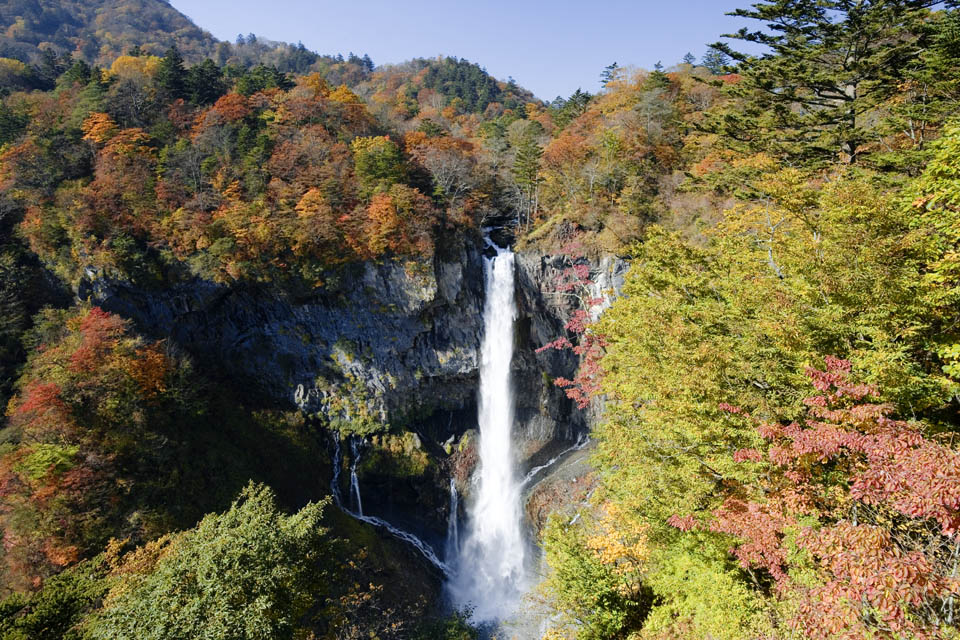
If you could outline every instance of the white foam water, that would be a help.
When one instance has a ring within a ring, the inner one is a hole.
[[[363,511],[360,491],[358,477],[356,472],[360,457],[361,451],[360,447],[361,441],[356,438],[351,438],[350,442],[352,455],[351,466],[351,494],[356,506],[356,513],[363,517]]]
[[[450,494],[448,523],[445,553],[445,560],[449,563],[457,557],[460,548],[458,515],[459,505],[458,493],[456,487],[455,480],[452,476],[450,479]]]
[[[510,369],[514,344],[514,323],[516,318],[514,256],[511,250],[497,248],[497,256],[485,259],[486,295],[484,314],[484,334],[481,351],[479,401],[479,480],[475,497],[468,509],[467,530],[449,589],[455,605],[472,610],[472,620],[477,623],[497,622],[508,618],[514,613],[528,586],[527,553],[522,524],[521,485],[517,477],[511,437],[514,415],[514,403]]]

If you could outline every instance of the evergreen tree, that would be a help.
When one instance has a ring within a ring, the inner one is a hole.
[[[929,19],[929,8],[942,3],[935,0],[822,0],[818,1],[767,0],[729,14],[763,22],[768,28],[754,31],[744,28],[726,37],[761,45],[771,51],[758,57],[736,51],[725,43],[715,43],[712,47],[738,61],[741,80],[732,86],[732,92],[743,104],[712,123],[713,131],[755,150],[774,150],[798,162],[817,163],[839,157],[850,163],[857,162],[865,143],[875,136],[867,129],[868,114],[898,90],[914,60],[929,43],[924,41],[924,22]]]
[[[710,71],[713,75],[720,75],[725,73],[725,68],[730,62],[730,57],[725,53],[713,47],[710,47],[701,61],[701,65]]]
[[[662,63],[659,60],[654,66],[654,70],[650,72],[648,77],[645,82],[645,88],[650,89],[664,89],[670,85],[670,80],[667,74],[664,72]]]
[[[601,85],[605,87],[617,78],[620,67],[616,61],[605,67],[601,74]]]
[[[165,53],[156,74],[155,81],[161,92],[170,100],[187,97],[188,74],[184,66],[184,61],[178,49],[174,46],[169,48]]]
[[[517,143],[514,163],[512,168],[512,172],[517,193],[517,225],[528,225],[536,214],[538,203],[538,191],[540,180],[540,162],[543,151],[532,132],[528,130]]]
[[[192,66],[187,73],[186,83],[189,99],[193,104],[204,105],[213,103],[226,93],[227,88],[223,78],[223,71],[209,58],[200,64]]]

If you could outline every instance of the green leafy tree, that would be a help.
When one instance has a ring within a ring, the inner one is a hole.
[[[330,543],[320,522],[326,502],[308,505],[294,515],[286,516],[277,508],[273,492],[265,486],[250,484],[226,513],[206,516],[195,529],[157,542],[133,554],[114,571],[120,575],[106,599],[103,610],[87,623],[91,638],[108,640],[178,640],[184,638],[206,638],[212,640],[277,640],[294,637],[300,620],[315,599],[321,576],[316,562],[330,551]]]
[[[368,198],[375,193],[388,191],[392,185],[399,183],[405,178],[405,171],[402,154],[397,144],[386,136],[358,137],[350,144],[353,152],[355,169],[361,188],[361,195]]]

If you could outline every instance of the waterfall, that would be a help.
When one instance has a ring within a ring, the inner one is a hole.
[[[454,478],[450,477],[450,499],[446,546],[445,553],[445,558],[448,563],[457,556],[459,550],[458,511],[459,507],[458,500],[458,495]]]
[[[350,442],[352,455],[351,468],[351,495],[355,502],[357,515],[363,516],[363,512],[358,477],[356,471],[360,456],[360,445],[362,441],[358,438],[351,438]]]
[[[575,444],[565,449],[545,463],[531,469],[527,474],[521,483],[522,488],[527,485],[543,470],[551,467],[570,452],[582,450],[589,442],[589,437],[585,435],[581,435]]]
[[[493,622],[505,619],[513,613],[527,587],[526,544],[522,528],[521,488],[516,475],[511,436],[514,408],[510,369],[513,354],[514,322],[516,318],[514,256],[510,249],[497,249],[497,256],[485,260],[486,284],[486,299],[484,311],[484,334],[481,351],[478,423],[480,428],[479,449],[479,483],[476,497],[468,512],[468,531],[458,561],[457,572],[450,584],[451,595],[458,605],[472,608],[474,622]]]
[[[334,504],[338,507],[343,508],[339,483],[342,461],[340,441],[340,437],[338,432],[332,432],[333,441],[335,446],[332,462],[331,494],[333,498]]]
[[[331,493],[335,505],[351,516],[361,521],[386,530],[392,535],[413,546],[432,564],[447,576],[452,574],[449,566],[439,558],[430,546],[413,534],[398,528],[381,518],[365,515],[358,511],[353,511],[343,505],[339,482],[342,456],[339,433],[333,432],[334,449],[333,462],[333,471],[331,483]],[[355,488],[359,508],[359,487],[356,477],[356,461],[358,457],[353,441],[351,441],[351,449],[354,453],[354,459],[351,465],[351,495]]]

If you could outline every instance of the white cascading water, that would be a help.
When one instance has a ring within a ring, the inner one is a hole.
[[[484,314],[484,334],[481,352],[479,400],[479,487],[468,514],[468,531],[459,556],[456,574],[449,586],[454,600],[459,606],[472,608],[472,620],[479,623],[503,621],[514,612],[527,587],[526,548],[522,525],[521,486],[516,476],[511,436],[514,414],[514,405],[510,369],[513,354],[514,324],[517,314],[515,295],[514,254],[508,249],[497,249],[497,256],[485,260],[486,296]]]
[[[383,519],[363,514],[344,506],[341,495],[339,482],[342,457],[339,434],[335,432],[332,435],[334,444],[333,467],[333,473],[331,483],[331,493],[335,505],[351,516],[361,521],[386,530],[391,534],[416,548],[424,557],[445,575],[450,576],[451,571],[447,564],[440,560],[430,545],[426,543],[413,534],[398,528]],[[358,505],[359,507],[359,483],[356,477],[356,459],[351,466],[351,494],[356,488]]]
[[[452,476],[449,483],[450,489],[450,494],[448,523],[445,553],[445,559],[448,563],[457,556],[459,549],[459,536],[458,513],[459,506],[458,495],[455,480]]]
[[[359,439],[354,438],[350,440],[352,456],[351,467],[351,490],[352,498],[355,502],[356,508],[356,513],[363,517],[363,511],[360,491],[358,478],[356,470],[360,457],[360,443]]]

